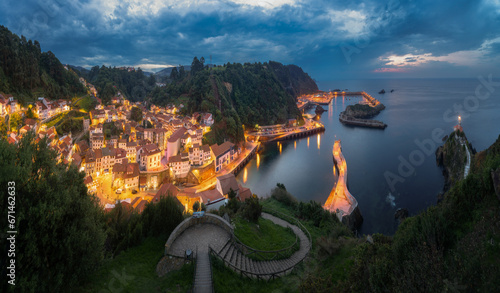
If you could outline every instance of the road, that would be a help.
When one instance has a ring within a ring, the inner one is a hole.
[[[471,157],[470,152],[468,146],[466,142],[463,138],[460,138],[460,144],[465,147],[467,156],[467,162],[464,169],[464,177],[465,179],[468,175],[470,170],[471,161]]]

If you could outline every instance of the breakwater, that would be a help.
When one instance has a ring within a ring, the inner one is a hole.
[[[359,210],[357,199],[349,192],[347,185],[347,165],[341,150],[341,145],[340,140],[336,140],[333,147],[334,173],[338,171],[338,181],[332,190],[323,207],[331,212],[335,213],[339,219],[341,221],[346,224],[352,229],[357,229],[362,223],[363,219]]]

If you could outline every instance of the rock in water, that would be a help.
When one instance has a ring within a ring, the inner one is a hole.
[[[326,111],[324,108],[319,105],[318,104],[315,110],[315,112],[320,114]]]
[[[405,219],[409,216],[409,211],[405,208],[400,208],[395,212],[394,216],[397,221],[398,219],[398,224],[399,224]]]

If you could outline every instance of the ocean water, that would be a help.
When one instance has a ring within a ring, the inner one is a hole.
[[[462,116],[461,123],[469,140],[477,151],[488,148],[500,135],[500,87],[489,87],[492,91],[487,99],[479,99],[475,97],[476,88],[482,84],[478,79],[392,79],[388,80],[349,80],[317,83],[321,90],[345,89],[352,91],[365,91],[381,101],[387,107],[375,118],[389,125],[383,130],[344,126],[338,120],[338,115],[346,106],[361,101],[360,97],[338,97],[328,106],[323,106],[327,111],[320,117],[326,128],[324,133],[280,143],[267,143],[259,155],[248,163],[245,169],[238,174],[237,179],[259,196],[266,196],[279,181],[298,199],[304,201],[314,200],[324,204],[336,180],[333,171],[332,147],[335,140],[341,139],[343,153],[347,161],[349,190],[357,198],[364,222],[359,232],[393,234],[397,228],[394,213],[399,208],[407,208],[412,216],[436,203],[438,194],[442,189],[444,182],[441,169],[436,165],[434,151],[442,143],[440,138],[453,131],[453,126],[458,123],[458,116]],[[484,94],[489,89],[482,87],[479,93]],[[386,94],[377,94],[382,89],[386,89]],[[311,108],[308,113],[315,112]]]

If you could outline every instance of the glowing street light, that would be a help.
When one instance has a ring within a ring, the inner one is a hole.
[[[458,120],[460,126],[461,124],[461,116],[458,116]]]

